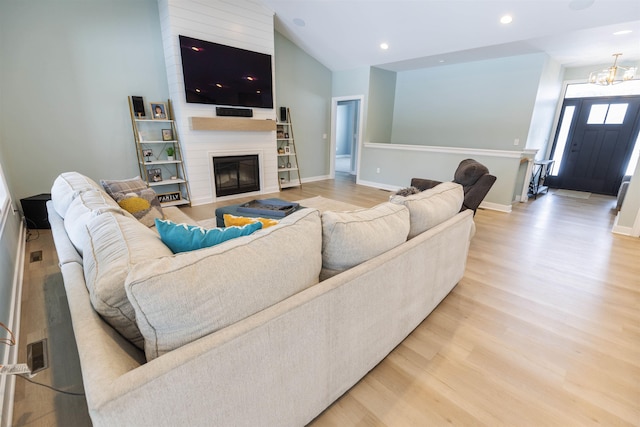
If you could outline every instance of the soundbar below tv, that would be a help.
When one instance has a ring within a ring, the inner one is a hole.
[[[272,59],[270,55],[237,48],[179,35],[185,90],[186,102],[190,103],[211,104],[229,106],[266,108],[273,108],[272,79]]]

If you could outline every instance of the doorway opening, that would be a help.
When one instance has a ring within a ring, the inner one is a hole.
[[[556,133],[550,156],[555,162],[552,170],[545,182],[548,187],[610,195],[616,195],[624,178],[634,173],[640,152],[640,86],[634,94],[634,88],[628,85],[629,96],[621,92],[612,95],[611,91],[593,92],[593,85],[576,84],[568,86],[561,110]]]
[[[332,107],[332,127],[331,150],[330,171],[331,177],[335,177],[336,173],[346,174],[357,177],[361,139],[362,117],[361,104],[363,97],[359,96],[355,97],[345,97],[333,98]]]

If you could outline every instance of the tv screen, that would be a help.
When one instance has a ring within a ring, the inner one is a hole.
[[[186,98],[186,102],[230,106],[273,108],[271,55],[250,51],[179,35]]]

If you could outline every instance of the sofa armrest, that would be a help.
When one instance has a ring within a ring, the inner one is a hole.
[[[411,183],[410,185],[417,188],[421,191],[425,191],[426,190],[434,187],[442,183],[441,181],[427,179],[417,178],[412,178]]]

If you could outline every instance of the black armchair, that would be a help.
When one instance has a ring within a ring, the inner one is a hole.
[[[465,159],[459,165],[455,172],[453,181],[463,186],[464,194],[464,199],[461,211],[468,209],[474,210],[474,216],[478,207],[496,180],[497,178],[489,173],[488,168],[480,163],[473,159]],[[441,183],[440,181],[418,178],[413,178],[410,185],[417,188],[421,191],[432,188]]]

